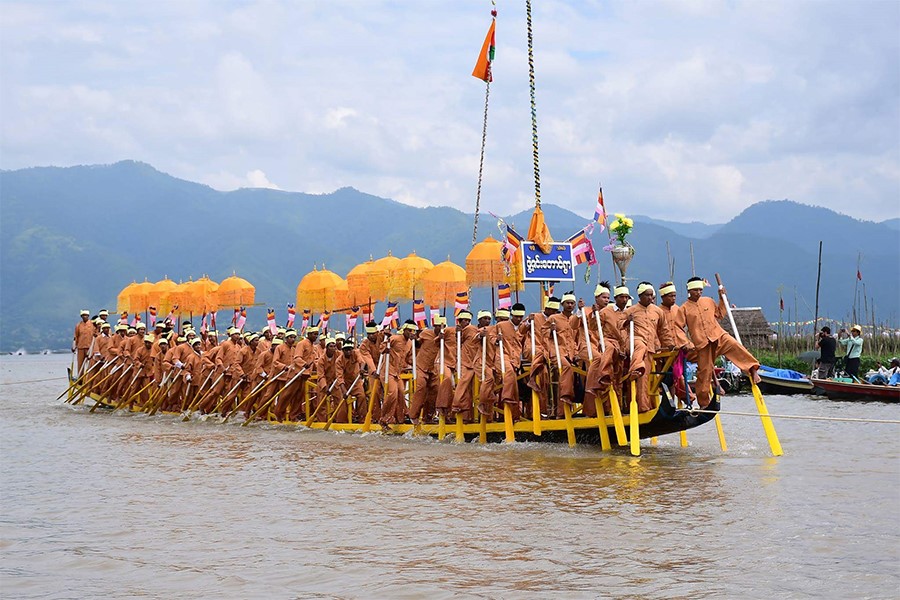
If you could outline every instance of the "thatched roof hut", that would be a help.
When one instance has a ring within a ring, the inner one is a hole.
[[[750,349],[772,349],[772,336],[775,332],[770,326],[760,307],[747,307],[745,308],[732,308],[732,313],[740,334],[743,345]],[[721,326],[729,333],[734,335],[730,321],[727,316],[720,321]]]

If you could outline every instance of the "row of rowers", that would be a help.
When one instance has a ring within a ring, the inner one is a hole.
[[[272,417],[294,421],[304,417],[314,404],[323,410],[314,417],[324,419],[335,410],[336,422],[361,419],[368,413],[383,425],[434,418],[436,414],[472,420],[477,412],[492,420],[498,407],[509,405],[515,419],[530,412],[531,402],[520,403],[518,376],[526,372],[527,386],[536,392],[544,418],[562,417],[566,403],[587,417],[596,417],[595,396],[609,406],[611,385],[623,407],[630,401],[630,381],[634,381],[640,411],[654,408],[648,389],[654,351],[682,349],[698,364],[697,400],[702,408],[708,405],[714,359],[722,354],[754,377],[759,363],[717,323],[726,313],[723,288],[718,303],[703,296],[704,281],[694,277],[688,281],[688,301],[678,307],[675,286],[670,281],[660,286],[661,305],[655,305],[656,291],[648,281],[637,285],[638,302],[629,307],[631,292],[623,285],[611,291],[605,281],[596,287],[594,305],[586,307],[571,294],[547,300],[544,311],[528,315],[523,304],[495,313],[479,311],[475,325],[468,310],[457,314],[455,327],[446,327],[446,318],[436,317],[432,328],[421,330],[409,320],[394,334],[371,323],[366,324],[366,337],[357,348],[352,341],[320,336],[317,327],[308,328],[300,341],[295,330],[246,334],[229,329],[229,339],[216,346],[213,335],[203,342],[188,329],[171,348],[163,327],[144,337],[120,331],[101,346],[100,359],[108,361],[117,356],[143,365],[145,376],[159,382],[174,371],[184,382],[201,382],[197,394],[212,389],[211,400],[198,409],[255,410],[277,394]],[[189,405],[180,388],[171,394],[171,407]],[[408,395],[400,375],[412,371],[414,383]],[[316,376],[314,396],[307,398],[307,380]],[[576,371],[586,372],[582,386],[575,386]]]

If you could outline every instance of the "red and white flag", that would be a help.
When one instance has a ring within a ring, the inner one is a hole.
[[[276,317],[274,308],[269,308],[267,315],[267,324],[269,329],[273,335],[277,334],[277,328]]]

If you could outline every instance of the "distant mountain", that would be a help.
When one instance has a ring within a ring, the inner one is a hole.
[[[463,265],[472,241],[472,215],[447,207],[416,208],[346,187],[322,196],[255,188],[222,193],[200,184],[174,178],[142,163],[127,161],[114,164],[65,168],[44,167],[0,172],[0,351],[68,347],[79,309],[115,308],[116,294],[132,280],[188,279],[206,274],[218,281],[235,272],[256,285],[258,302],[275,307],[282,323],[285,303],[294,301],[297,282],[317,264],[343,275],[361,261],[389,253],[402,256],[414,251],[436,263],[448,258]],[[783,201],[757,203],[724,225],[680,224],[639,217],[630,239],[638,251],[628,273],[632,284],[645,279],[657,284],[668,278],[667,241],[675,261],[675,280],[681,284],[691,273],[691,243],[697,273],[712,280],[715,272],[722,273],[732,301],[745,306],[762,306],[770,320],[778,319],[778,290],[780,286],[790,308],[796,287],[801,319],[812,319],[818,240],[824,240],[821,314],[846,319],[853,301],[857,256],[861,251],[863,283],[878,320],[898,318],[898,259],[900,231],[887,225],[860,221],[823,209]],[[601,249],[607,242],[607,233],[593,233],[599,263],[592,268],[589,284],[584,282],[584,266],[577,269],[576,293],[589,300],[598,277],[611,278],[611,259]],[[543,212],[556,239],[564,239],[586,224],[585,218],[547,203]],[[492,217],[481,215],[477,238],[501,236]],[[505,218],[525,235],[531,214],[527,211]],[[255,327],[264,325],[265,308],[251,308],[248,321]],[[536,286],[530,286],[519,297],[532,307],[539,301]],[[473,306],[490,306],[488,291],[474,290]]]
[[[900,218],[893,218],[880,222],[884,225],[892,229],[896,230],[900,230]]]
[[[719,230],[723,224],[707,224],[696,221],[686,223],[656,219],[642,215],[635,215],[632,217],[635,222],[648,223],[666,228],[682,236],[695,239],[706,239]]]

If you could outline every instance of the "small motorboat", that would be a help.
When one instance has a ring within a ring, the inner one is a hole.
[[[761,381],[759,386],[765,393],[786,395],[802,393],[812,393],[814,386],[808,377],[799,372],[788,369],[781,369],[772,367],[765,365],[761,365],[758,371]]]
[[[900,402],[900,386],[892,386],[875,384],[859,381],[854,381],[849,378],[819,379],[810,380],[813,385],[815,393],[826,396],[830,399],[891,402]]]

